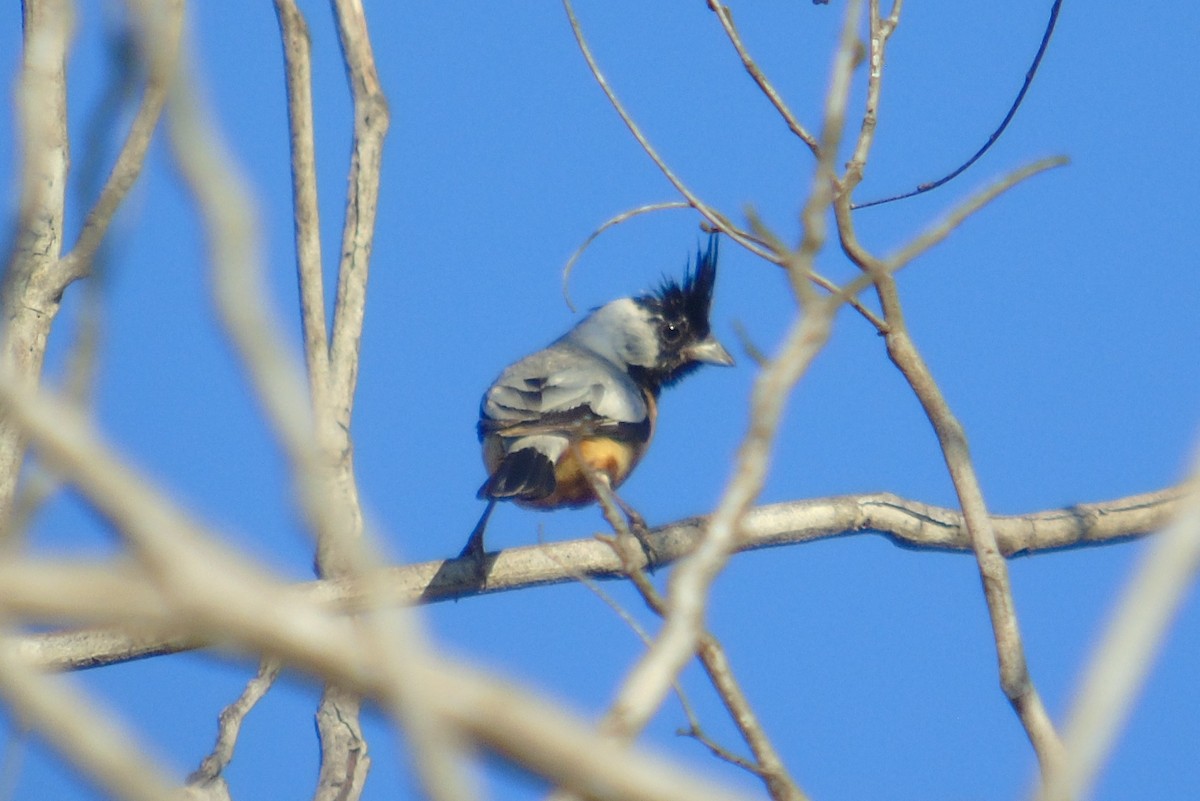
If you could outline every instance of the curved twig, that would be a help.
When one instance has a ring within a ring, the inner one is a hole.
[[[562,283],[562,291],[566,304],[571,311],[575,312],[576,308],[570,298],[568,284],[575,265],[584,252],[596,238],[608,229],[640,215],[655,211],[674,209],[684,209],[692,207],[690,203],[683,201],[668,201],[657,203],[649,204],[625,211],[609,219],[592,232],[570,257],[563,268]]]
[[[1005,130],[1015,115],[1029,89],[1047,49],[1058,18],[1062,0],[1054,0],[1046,27],[1041,41],[1032,63],[1026,74],[1021,88],[1002,121],[985,142],[969,159],[948,174],[937,180],[921,184],[913,190],[898,195],[851,205],[851,211],[880,205],[916,196],[940,187],[962,174],[981,158],[995,143]]]

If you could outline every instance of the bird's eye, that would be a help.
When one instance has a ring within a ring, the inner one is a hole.
[[[675,343],[682,337],[682,330],[679,325],[672,323],[664,323],[661,329],[661,336],[664,342],[669,343]]]

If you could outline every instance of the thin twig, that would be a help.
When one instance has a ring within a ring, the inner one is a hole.
[[[714,636],[706,630],[700,635],[697,655],[709,678],[744,740],[751,748],[756,760],[751,772],[763,780],[774,801],[807,801],[807,797],[792,778],[733,674],[722,646]],[[623,569],[649,609],[664,620],[669,616],[667,604],[647,576],[643,568],[646,558],[642,531],[636,537],[617,507],[619,502],[605,478],[596,474],[577,452],[576,457],[583,468],[601,506],[603,516],[617,536],[606,541],[621,561]],[[600,724],[601,730],[624,739],[632,739],[641,729],[631,729],[629,717],[622,715],[620,707],[614,703]],[[710,742],[709,747],[720,755],[729,753]],[[698,732],[699,726],[693,716],[689,716],[692,730]],[[740,765],[739,759],[729,755],[729,761]],[[672,684],[678,689],[678,677]]]
[[[882,89],[886,48],[889,40],[897,27],[902,6],[902,0],[895,0],[891,14],[886,20],[880,18],[879,0],[869,0],[870,37],[868,81],[862,120],[853,155],[847,164],[843,184],[852,190],[861,180],[874,139],[878,118],[878,112]]]
[[[1015,115],[1029,89],[1047,49],[1056,24],[1062,0],[1054,0],[1046,27],[1041,41],[1032,63],[1026,74],[1021,88],[1004,118],[982,147],[964,163],[947,175],[934,181],[921,184],[915,189],[902,194],[863,203],[853,204],[851,210],[866,208],[912,197],[935,189],[945,184],[962,174],[981,158],[995,143],[1003,133]]]
[[[675,173],[657,152],[618,98],[600,69],[583,34],[582,28],[575,14],[570,0],[563,0],[563,4],[576,41],[595,80],[627,127],[646,153],[676,190],[715,228],[757,255],[770,260],[772,255],[763,249],[725,216],[702,201]]]
[[[1013,171],[956,207],[942,220],[912,240],[895,253],[885,259],[884,264],[887,270],[893,273],[901,269],[926,252],[942,242],[968,218],[1013,187],[1033,176],[1070,163],[1066,157],[1059,156],[1043,159]]]
[[[736,226],[725,215],[703,203],[678,177],[655,150],[613,91],[599,67],[583,35],[582,29],[569,0],[562,1],[579,47],[595,80],[639,144],[668,180],[687,200],[689,206],[696,209],[714,229],[725,233],[748,250],[771,263],[784,267],[779,250],[768,248],[754,234]],[[817,272],[810,263],[808,275],[812,281],[831,292],[838,292],[837,285]],[[878,329],[882,324],[873,312],[853,297],[848,302]]]
[[[92,261],[117,211],[140,175],[153,134],[157,127],[177,65],[179,36],[182,28],[182,14],[172,10],[158,31],[164,38],[161,46],[161,57],[152,61],[141,103],[107,181],[91,211],[87,215],[83,227],[72,249],[62,260],[63,279],[69,282],[90,274]]]
[[[784,120],[790,131],[803,141],[815,155],[819,157],[819,146],[815,137],[807,131],[795,116],[775,88],[750,55],[733,21],[731,9],[717,0],[708,0],[708,7],[716,14],[724,32],[740,58],[744,67],[764,95]]]
[[[241,695],[233,702],[225,707],[219,715],[217,740],[212,751],[188,778],[188,785],[207,786],[217,781],[231,762],[242,724],[249,713],[266,694],[273,685],[280,673],[281,665],[276,661],[268,659],[260,662],[256,675],[249,680]]]
[[[583,586],[616,614],[619,619],[629,627],[643,644],[647,646],[652,642],[651,636],[629,610],[625,608],[610,594],[605,591],[596,580],[586,575],[574,571],[570,565],[560,563],[561,567],[571,574],[571,578]],[[695,710],[681,684],[677,681],[672,687],[690,727],[695,731],[701,727]],[[611,537],[597,535],[597,539],[615,547],[615,543]],[[552,558],[552,553],[546,554]]]

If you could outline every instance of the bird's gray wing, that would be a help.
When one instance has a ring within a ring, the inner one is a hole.
[[[610,362],[588,351],[565,342],[559,342],[549,348],[530,355],[507,368],[485,394],[481,409],[480,435],[497,431],[506,436],[526,436],[539,433],[565,432],[576,426],[592,425],[601,428],[623,424],[642,424],[647,418],[646,403],[640,391],[628,375]]]

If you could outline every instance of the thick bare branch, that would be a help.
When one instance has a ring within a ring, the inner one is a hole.
[[[364,11],[360,0],[334,0],[334,9],[354,106],[354,133],[345,220],[343,229],[342,254],[331,346],[330,389],[337,423],[348,429],[356,384],[367,280],[379,194],[383,141],[390,123],[388,106],[376,69]]]
[[[30,0],[22,4],[24,31],[21,71],[16,90],[16,107],[20,131],[21,168],[18,230],[6,270],[3,291],[3,330],[0,339],[0,368],[13,379],[35,386],[40,379],[50,329],[59,309],[63,284],[58,269],[63,244],[64,206],[70,156],[67,129],[66,63],[73,18],[70,4],[61,0]],[[6,420],[0,419],[0,521],[9,521],[25,447],[21,433]]]
[[[972,545],[960,512],[885,494],[816,499],[764,506],[749,511],[744,519],[736,547],[739,551],[798,544],[860,533],[879,533],[906,549],[970,552]],[[396,566],[381,572],[389,604],[429,603],[576,580],[581,575],[599,579],[623,579],[626,569],[605,543],[589,538],[513,548],[497,553],[486,587],[480,589],[470,564],[442,561]],[[1007,557],[1120,542],[1150,533],[1166,525],[1180,507],[1181,487],[1156,492],[1020,516],[992,517],[999,547]],[[86,598],[129,598],[108,620],[135,619],[137,610],[152,604],[152,599],[133,592],[136,584],[121,565],[101,564],[94,567],[94,576],[85,580],[77,567],[10,559],[0,564],[0,604],[24,616],[46,620],[70,619],[69,610],[86,608]],[[22,639],[22,653],[35,663],[54,669],[81,669],[203,646],[202,642],[159,630],[128,631],[118,626],[31,636]],[[709,522],[700,516],[657,528],[647,534],[652,553],[645,567],[663,567],[683,557],[695,548]],[[360,585],[348,580],[324,580],[296,586],[293,590],[318,602],[349,611],[365,608]],[[75,621],[98,622],[97,618],[75,616]]]

